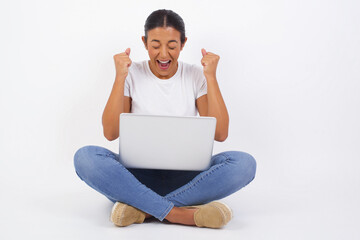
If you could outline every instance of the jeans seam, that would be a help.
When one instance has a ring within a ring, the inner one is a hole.
[[[204,178],[210,175],[217,170],[222,167],[226,165],[226,163],[224,163],[229,159],[228,155],[224,154],[226,158],[225,161],[211,171],[207,173],[198,180],[195,182],[190,186],[180,192],[177,193],[170,196],[165,197],[168,198],[170,198],[175,197],[194,187],[196,185],[201,181],[203,181]]]
[[[221,153],[224,155],[225,155],[226,159],[224,160],[227,161],[230,159],[229,155],[225,152]]]
[[[174,205],[172,202],[169,202],[169,206],[167,208],[160,217],[161,222],[164,218],[165,218],[168,213],[168,210],[172,208]]]
[[[115,155],[115,157],[117,156],[112,153],[104,153],[106,154],[102,153],[95,153],[95,155],[100,156],[110,157],[114,157]]]

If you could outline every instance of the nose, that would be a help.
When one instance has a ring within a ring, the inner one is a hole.
[[[167,50],[166,46],[165,46],[161,48],[160,53],[160,58],[163,59],[167,59],[167,54],[168,56],[167,51]]]

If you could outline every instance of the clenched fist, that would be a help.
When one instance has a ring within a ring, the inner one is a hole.
[[[205,77],[216,77],[216,71],[218,62],[220,58],[219,56],[215,54],[210,52],[206,52],[205,48],[201,50],[203,57],[201,60],[201,64],[202,64],[204,68],[203,69]]]
[[[132,62],[130,58],[129,59],[130,52],[130,48],[127,48],[125,52],[118,54],[114,55],[114,59],[116,70],[116,76],[124,79],[127,77],[128,73],[128,69],[130,66]]]

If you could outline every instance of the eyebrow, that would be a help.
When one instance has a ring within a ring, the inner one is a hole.
[[[168,43],[173,42],[179,43],[177,42],[179,41],[174,40],[169,40]],[[150,42],[159,42],[160,44],[160,41],[155,39],[154,39]]]

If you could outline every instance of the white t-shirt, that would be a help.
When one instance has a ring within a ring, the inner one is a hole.
[[[133,62],[129,69],[129,72],[125,82],[124,91],[124,96],[128,96],[132,98],[131,112],[136,113],[150,115],[162,115],[185,116],[197,116],[198,112],[195,103],[196,99],[205,94],[207,94],[207,83],[201,67],[196,65],[189,64],[178,61],[178,69],[174,76],[168,79],[160,79],[151,72],[149,65],[148,60],[140,62]]]

